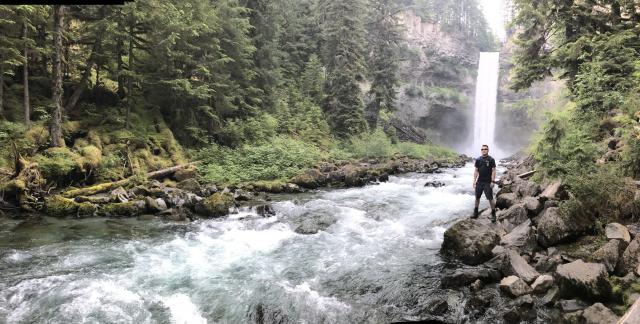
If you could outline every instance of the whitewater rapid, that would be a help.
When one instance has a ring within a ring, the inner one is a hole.
[[[420,304],[437,282],[442,263],[438,254],[444,231],[455,220],[468,216],[473,206],[471,191],[472,166],[459,169],[450,169],[438,174],[412,174],[390,178],[390,182],[350,189],[326,190],[305,194],[274,197],[275,216],[262,218],[249,207],[227,218],[199,221],[187,224],[134,219],[108,220],[103,219],[71,220],[46,219],[37,225],[5,220],[1,221],[0,241],[0,322],[13,323],[329,323],[384,323],[419,313]],[[305,235],[296,233],[291,221],[320,214],[335,216],[337,222],[315,234]],[[446,185],[438,188],[423,186],[428,181],[439,181]]]

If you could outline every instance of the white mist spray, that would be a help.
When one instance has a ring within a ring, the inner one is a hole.
[[[498,148],[494,145],[495,129],[497,92],[498,86],[499,58],[499,52],[481,52],[480,55],[477,79],[474,110],[474,120],[473,145],[470,151],[474,157],[480,152],[481,145],[485,144],[489,145],[491,154],[495,157],[500,154]]]

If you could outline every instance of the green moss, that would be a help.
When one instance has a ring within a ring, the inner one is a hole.
[[[248,184],[258,191],[273,193],[280,193],[284,192],[286,183],[284,181],[280,180],[275,180],[271,181],[258,181]]]
[[[48,181],[67,181],[72,172],[82,171],[82,163],[83,161],[82,157],[65,147],[54,147],[46,150],[41,154],[36,156],[35,160],[38,164],[43,177]]]
[[[144,203],[139,201],[129,201],[131,202],[119,203],[112,203],[102,206],[98,213],[101,215],[109,217],[118,217],[116,216],[125,217],[136,216],[142,214],[144,211]]]
[[[71,199],[65,198],[59,195],[53,195],[45,198],[45,211],[49,216],[58,217],[70,217],[68,216],[76,217],[78,209],[80,204],[77,203]]]
[[[228,214],[229,210],[234,204],[234,199],[232,194],[227,192],[218,192],[203,200],[202,205],[207,215],[205,216],[214,217],[219,217]]]
[[[92,169],[97,168],[100,163],[102,159],[102,151],[95,146],[91,145],[87,145],[80,149],[80,153],[84,158],[84,164],[88,166]]]

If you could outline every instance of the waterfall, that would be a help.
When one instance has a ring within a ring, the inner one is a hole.
[[[491,154],[496,155],[499,151],[494,144],[496,104],[497,98],[498,77],[499,67],[499,52],[481,52],[480,55],[477,79],[474,110],[474,118],[473,147],[471,148],[472,156],[478,155],[481,145],[485,144],[489,145]]]

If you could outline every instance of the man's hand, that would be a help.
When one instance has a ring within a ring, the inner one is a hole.
[[[494,188],[494,184],[493,180],[490,184],[490,188],[493,189]]]
[[[473,184],[473,188],[475,191],[476,186],[476,182],[474,182]]]

